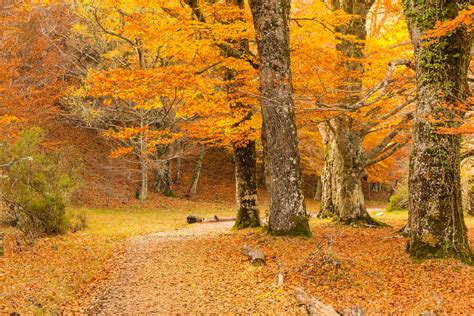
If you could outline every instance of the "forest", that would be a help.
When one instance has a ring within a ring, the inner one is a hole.
[[[93,315],[258,314],[344,316],[383,315],[473,315],[474,311],[474,125],[474,97],[473,0],[0,0],[0,237],[0,315]]]

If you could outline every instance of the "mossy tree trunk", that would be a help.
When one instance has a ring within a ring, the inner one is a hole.
[[[264,138],[265,164],[269,174],[269,189],[270,200],[269,221],[268,225],[269,233],[277,235],[311,235],[302,190],[302,181],[293,98],[292,80],[290,67],[289,26],[290,0],[250,0],[249,2],[253,17],[254,26],[256,33],[260,62],[260,84],[262,96],[261,102],[264,125],[263,130]]]
[[[242,135],[243,140],[248,140],[246,144],[239,143],[233,145],[235,165],[236,199],[238,208],[237,213],[237,220],[235,226],[238,228],[243,228],[260,226],[260,222],[257,201],[257,178],[255,145],[255,141],[246,138],[246,135]],[[218,43],[222,56],[227,57],[239,58],[244,60],[250,51],[248,39],[242,39],[236,42]],[[232,127],[237,128],[252,119],[253,111],[250,105],[239,102],[231,102],[230,107],[231,113],[236,117],[240,116],[236,124]],[[227,82],[226,86],[227,92],[231,95],[235,96],[240,83],[235,81],[239,72],[231,68],[222,67],[224,75],[223,79]],[[206,24],[206,18],[202,12],[197,1],[185,0],[190,5],[197,19]],[[225,0],[227,4],[236,6],[240,9],[244,10],[244,0]],[[234,19],[242,21],[242,17],[237,15]],[[218,1],[212,0],[205,0],[209,3],[215,3]]]
[[[240,228],[256,227],[260,226],[260,221],[257,200],[256,154],[255,145],[255,141],[249,141],[246,145],[234,146],[235,173],[236,189],[236,198],[238,210],[235,227]]]
[[[460,10],[472,3],[468,0],[453,1],[443,0],[426,0],[422,1],[406,0],[403,3],[415,52],[417,84],[417,100],[409,178],[409,239],[407,250],[413,257],[422,258],[445,257],[451,256],[470,261],[471,254],[462,210],[460,176],[460,136],[440,134],[438,128],[458,126],[454,119],[463,114],[445,105],[464,101],[468,95],[467,72],[470,58],[471,36],[464,28],[460,28],[443,37],[436,39],[436,43],[426,44],[432,39],[423,39],[424,32],[433,28],[436,22],[454,18]]]

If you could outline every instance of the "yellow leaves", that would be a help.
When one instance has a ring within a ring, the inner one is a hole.
[[[133,148],[131,147],[120,147],[120,148],[113,150],[110,155],[113,158],[118,158],[131,153],[133,150]]]
[[[19,120],[17,117],[9,115],[0,115],[0,127],[6,125],[16,122]]]

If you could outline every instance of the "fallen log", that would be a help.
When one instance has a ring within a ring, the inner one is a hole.
[[[251,264],[256,265],[265,265],[266,260],[263,251],[259,249],[253,248],[245,244],[242,248],[242,254],[249,257],[251,261]]]
[[[235,221],[237,219],[234,217],[218,217],[216,214],[214,217],[210,218],[202,218],[198,216],[194,215],[189,215],[186,220],[188,224],[198,223],[217,222]]]
[[[331,305],[326,305],[320,301],[308,294],[300,288],[296,287],[294,290],[294,294],[299,305],[304,306],[308,314],[308,315],[319,316],[339,316],[339,314]]]

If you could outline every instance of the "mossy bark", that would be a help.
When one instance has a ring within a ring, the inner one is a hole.
[[[290,0],[251,0],[249,2],[253,17],[254,26],[256,33],[260,61],[259,65],[262,109],[265,159],[265,165],[268,171],[269,179],[268,187],[270,198],[270,204],[268,230],[270,234],[281,235],[311,235],[302,190],[302,179],[300,167],[300,157],[298,149],[298,142],[293,99],[293,91],[290,64],[289,25]]]
[[[235,226],[238,229],[261,226],[260,221],[257,200],[257,188],[256,165],[256,156],[255,141],[249,141],[246,145],[234,146],[235,175],[236,187],[236,198],[238,211]]]
[[[461,102],[468,97],[467,72],[469,62],[472,36],[462,27],[430,44],[423,37],[426,31],[434,27],[435,22],[455,18],[460,10],[470,4],[469,0],[456,1],[424,0],[420,1],[406,0],[403,3],[415,52],[418,96],[416,110],[409,178],[409,241],[406,249],[415,258],[457,257],[470,262],[471,252],[467,237],[467,230],[464,222],[461,199],[460,170],[460,136],[440,134],[439,129],[445,127],[456,127],[458,123],[454,120],[463,114],[446,105]]]

